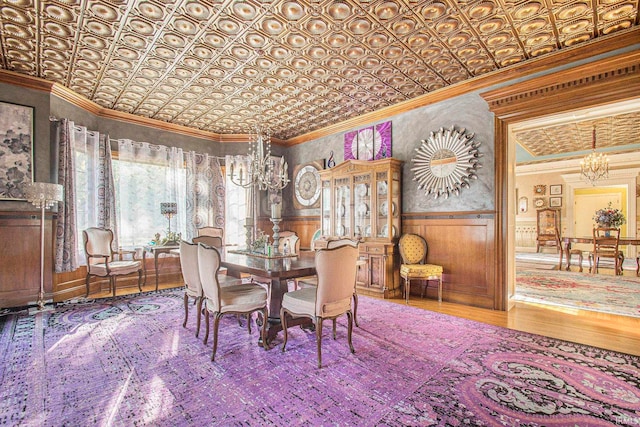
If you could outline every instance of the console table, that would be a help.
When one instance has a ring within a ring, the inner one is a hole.
[[[152,253],[154,257],[155,277],[155,290],[158,291],[158,258],[160,254],[169,254],[173,256],[171,252],[173,250],[179,249],[179,245],[160,246],[150,245],[145,245],[143,251],[144,282],[146,285],[147,277],[147,270],[145,261],[147,252]]]

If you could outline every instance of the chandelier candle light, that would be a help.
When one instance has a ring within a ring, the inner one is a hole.
[[[58,202],[63,200],[63,185],[41,182],[26,183],[23,187],[23,194],[27,201],[31,203],[36,207],[41,209],[40,247],[40,287],[37,304],[40,311],[44,310],[45,306],[44,297],[44,246],[45,238],[44,234],[45,216],[45,209],[52,207]]]
[[[246,207],[246,240],[247,250],[250,250],[255,239],[255,190],[263,191],[267,190],[271,193],[280,191],[287,186],[290,181],[288,177],[288,165],[282,156],[277,162],[271,155],[271,146],[270,131],[256,124],[250,143],[246,161],[234,160],[229,167],[231,181],[247,190]],[[278,247],[279,233],[278,223],[281,219],[281,200],[277,207],[271,206],[271,220],[274,224],[273,244],[276,249]]]
[[[596,186],[598,180],[608,178],[609,161],[607,156],[603,153],[596,153],[596,129],[595,125],[593,129],[592,146],[592,152],[580,161],[581,175],[584,180],[594,186]]]

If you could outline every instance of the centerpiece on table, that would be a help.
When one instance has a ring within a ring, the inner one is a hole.
[[[618,228],[627,222],[622,212],[618,209],[612,207],[612,203],[609,201],[608,207],[597,210],[594,215],[593,220],[597,223],[599,227],[612,228]]]

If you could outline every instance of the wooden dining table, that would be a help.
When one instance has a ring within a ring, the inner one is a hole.
[[[570,264],[571,260],[570,255],[571,245],[575,243],[580,243],[589,244],[593,245],[593,236],[587,237],[562,237],[562,243],[560,247],[558,270],[562,270],[563,256],[566,256],[567,262],[566,270],[569,271],[570,269]],[[622,246],[633,245],[637,246],[640,245],[640,238],[636,237],[619,237],[619,245]],[[638,267],[636,272],[638,275]]]
[[[289,289],[289,281],[296,278],[316,275],[315,258],[315,252],[309,251],[301,251],[298,255],[285,257],[284,256],[267,258],[263,256],[245,253],[227,248],[221,252],[221,266],[226,267],[228,276],[241,277],[242,273],[249,274],[269,279],[268,285],[269,305],[269,316],[267,328],[267,344],[271,342],[282,329],[280,318],[280,309],[284,295]],[[309,323],[308,319],[294,319],[287,324],[292,325]]]

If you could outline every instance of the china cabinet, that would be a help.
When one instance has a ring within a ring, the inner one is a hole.
[[[401,229],[401,161],[392,158],[373,161],[348,160],[335,167],[321,171],[321,228],[323,237],[347,237],[360,240],[360,259],[367,262],[358,270],[358,291],[388,297],[399,296],[399,258],[397,250],[397,243]],[[315,248],[323,246],[316,243]]]

